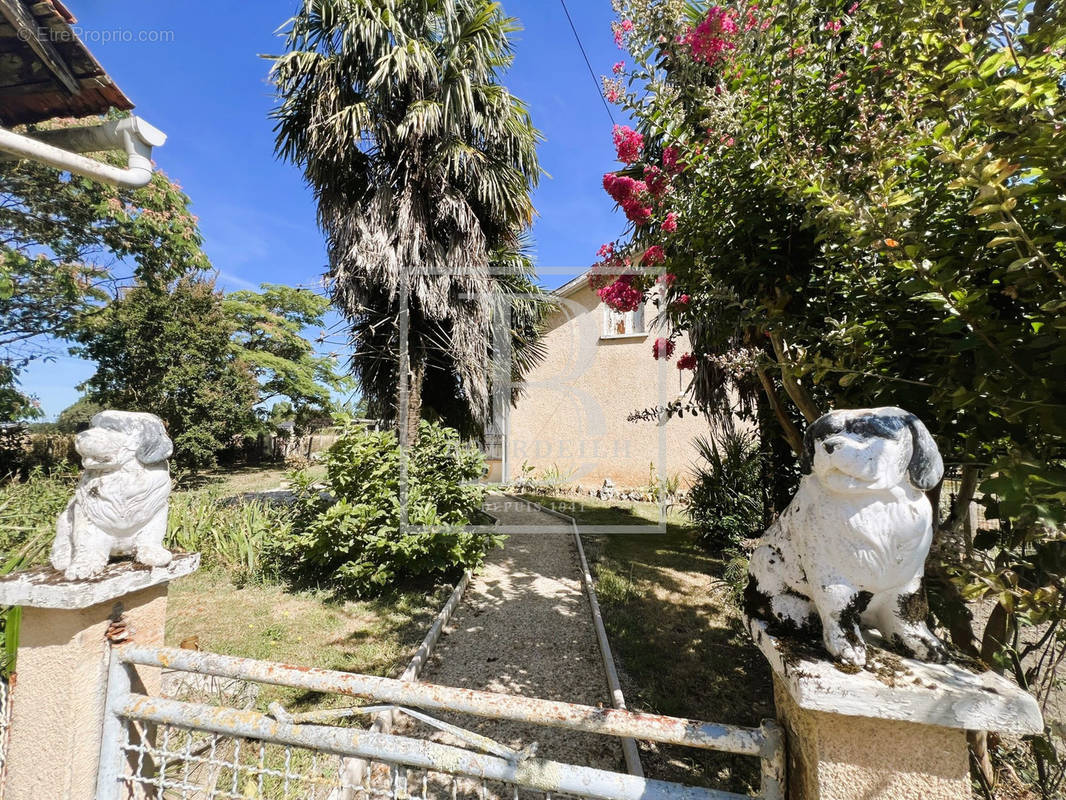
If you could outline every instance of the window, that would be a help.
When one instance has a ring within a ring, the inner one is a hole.
[[[637,336],[645,334],[644,321],[644,308],[643,303],[635,310],[630,312],[618,312],[604,305],[604,330],[602,335],[606,338],[620,336]]]

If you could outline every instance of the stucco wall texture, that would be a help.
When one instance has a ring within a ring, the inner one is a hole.
[[[687,338],[678,339],[674,358],[668,361],[654,361],[651,347],[658,333],[654,331],[627,337],[604,337],[604,305],[587,285],[561,299],[561,309],[551,318],[544,340],[548,356],[527,376],[523,393],[510,415],[508,430],[508,478],[520,477],[523,463],[535,468],[534,478],[557,469],[565,483],[593,488],[609,477],[617,487],[647,486],[652,461],[660,478],[678,475],[686,486],[697,455],[692,443],[696,436],[711,434],[706,420],[697,416],[674,417],[661,427],[656,421],[627,422],[630,413],[661,405],[678,398],[692,373],[677,370],[677,357],[690,349]],[[651,328],[657,310],[650,304],[645,308],[646,330]]]
[[[115,600],[78,610],[24,608],[17,664],[17,679],[12,694],[12,718],[7,756],[9,764],[5,800],[43,800],[57,797],[66,800],[94,800],[104,707],[108,651],[105,635],[111,621],[122,613],[136,642],[150,646],[162,646],[166,615],[167,587],[164,583]],[[161,678],[159,669],[138,667],[139,684],[134,689],[157,695]]]
[[[774,694],[778,718],[785,729],[788,743],[788,797],[792,800],[970,800],[971,794],[966,734],[964,730],[905,722],[825,713],[800,709],[792,699],[782,681],[774,675]]]

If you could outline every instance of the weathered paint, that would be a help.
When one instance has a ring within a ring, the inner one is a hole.
[[[283,664],[166,647],[147,647],[131,644],[116,648],[120,658],[129,663],[163,667],[229,678],[371,699],[379,702],[543,725],[572,730],[722,751],[743,755],[772,757],[776,751],[762,730],[637,712],[589,706],[474,690]]]
[[[376,732],[279,722],[259,713],[131,694],[118,712],[123,716],[152,723],[194,729],[237,738],[247,738],[349,757],[357,757],[465,777],[498,781],[544,792],[561,793],[599,800],[740,800],[744,795],[642,778],[626,774],[532,758],[513,761],[432,742]]]

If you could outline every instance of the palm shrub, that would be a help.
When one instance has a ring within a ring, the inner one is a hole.
[[[499,543],[499,538],[465,528],[482,503],[484,488],[473,483],[484,473],[484,458],[479,451],[462,443],[456,430],[422,420],[418,439],[409,454],[406,510],[401,505],[400,481],[402,452],[395,432],[374,430],[351,421],[325,456],[328,489],[316,484],[306,473],[296,472],[293,479],[296,501],[291,532],[275,539],[274,557],[290,577],[300,584],[329,586],[359,595],[375,594],[407,578],[444,575],[457,569],[480,566],[488,548]]]
[[[702,462],[695,467],[695,480],[689,495],[689,514],[695,524],[700,541],[705,547],[724,551],[760,534],[764,518],[763,481],[763,456],[756,437],[749,432],[726,431],[719,443],[700,436],[695,443]]]

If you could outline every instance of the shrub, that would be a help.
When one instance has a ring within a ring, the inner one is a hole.
[[[763,525],[764,506],[762,485],[763,469],[763,457],[754,434],[730,431],[723,436],[719,444],[701,437],[696,440],[696,445],[703,463],[695,469],[695,480],[689,495],[689,513],[695,525],[702,544],[708,548],[724,549],[738,545],[744,540],[758,536]]]
[[[326,583],[357,594],[374,593],[407,578],[442,575],[456,569],[479,566],[488,548],[499,543],[499,537],[464,530],[481,505],[484,488],[471,483],[484,473],[484,457],[473,448],[463,446],[456,431],[422,421],[418,443],[412,448],[408,465],[407,527],[401,525],[400,477],[401,452],[393,431],[374,431],[351,421],[325,455],[329,495],[303,471],[292,475],[297,499],[291,533],[276,540],[276,558],[298,582],[315,585]]]

